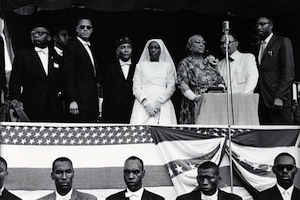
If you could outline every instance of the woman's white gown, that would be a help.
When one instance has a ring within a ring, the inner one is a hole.
[[[134,104],[130,121],[130,124],[149,124],[153,125],[155,124],[168,125],[177,124],[176,116],[174,107],[170,99],[173,94],[175,90],[176,73],[173,68],[171,64],[166,62],[153,62],[145,61],[137,64],[133,80],[133,93],[136,98]],[[145,97],[151,103],[158,99],[162,102],[161,109],[159,113],[156,116],[149,118],[144,107],[141,102]]]

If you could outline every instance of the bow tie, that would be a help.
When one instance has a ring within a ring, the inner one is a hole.
[[[59,196],[61,197],[56,197],[56,200],[70,200],[70,198],[65,196]]]
[[[47,53],[47,49],[45,47],[44,49],[37,47],[35,47],[35,51],[37,52],[41,52],[45,54]]]
[[[229,57],[229,61],[233,61],[235,60],[231,57]]]
[[[139,197],[140,196],[136,193],[130,191],[126,191],[128,192],[125,192],[125,197],[129,198],[133,196]]]
[[[120,59],[120,64],[121,66],[126,65],[131,65],[132,64],[131,60],[129,60],[125,62],[121,60]]]
[[[89,42],[84,42],[84,45],[91,46],[91,43]]]

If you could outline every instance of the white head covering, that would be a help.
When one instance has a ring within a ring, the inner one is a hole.
[[[141,56],[138,63],[145,61],[150,61],[150,57],[148,47],[150,43],[154,41],[158,43],[161,49],[161,53],[159,57],[159,62],[167,62],[171,63],[174,67],[175,69],[175,66],[171,56],[170,56],[169,52],[164,43],[161,39],[150,39],[152,40],[148,40],[145,46]]]

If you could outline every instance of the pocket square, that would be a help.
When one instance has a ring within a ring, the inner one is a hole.
[[[59,64],[54,62],[54,66],[53,64],[54,68],[59,68]]]
[[[273,55],[273,51],[269,51],[267,52],[271,57]]]

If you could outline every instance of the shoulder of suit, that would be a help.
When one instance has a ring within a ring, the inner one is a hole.
[[[125,190],[122,190],[122,191],[115,193],[111,195],[106,198],[107,200],[114,199],[120,199],[120,197],[124,197],[125,200]]]
[[[149,191],[145,189],[144,192],[147,193],[153,197],[152,199],[158,199],[162,200],[165,198],[159,195]]]
[[[219,195],[223,195],[230,196],[230,199],[241,200],[243,199],[239,196],[235,194],[226,192],[222,190],[219,189]]]
[[[79,197],[80,199],[80,195],[82,198],[82,196],[89,197],[89,199],[95,199],[97,198],[93,195],[88,193],[78,191],[78,190],[73,189],[75,193],[76,191],[77,193],[77,194]]]

